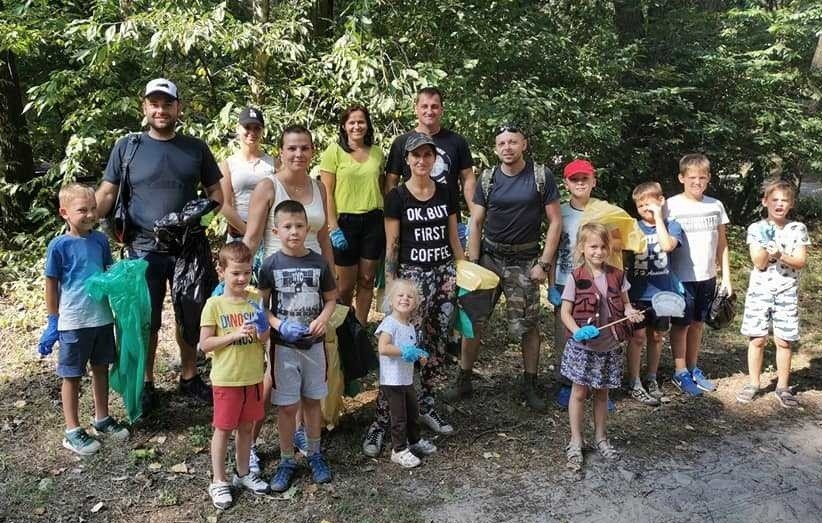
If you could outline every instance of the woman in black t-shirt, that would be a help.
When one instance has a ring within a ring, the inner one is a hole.
[[[437,157],[434,142],[425,134],[415,133],[406,141],[406,159],[411,171],[411,176],[406,183],[390,191],[386,197],[385,214],[386,248],[385,271],[388,285],[395,278],[408,279],[416,283],[421,299],[414,321],[418,334],[419,346],[429,352],[430,356],[420,372],[422,393],[419,401],[420,419],[434,431],[443,434],[450,434],[455,429],[434,410],[433,379],[445,356],[445,350],[451,327],[451,319],[455,309],[456,289],[455,260],[464,258],[457,234],[457,211],[456,198],[446,185],[434,182],[430,175]],[[381,393],[377,403],[376,420],[369,429],[364,445],[365,454],[376,455],[381,447],[383,437],[390,421],[387,401]]]

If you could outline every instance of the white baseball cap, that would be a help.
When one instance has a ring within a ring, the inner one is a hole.
[[[176,85],[170,81],[164,78],[157,78],[148,82],[145,89],[144,98],[155,93],[164,93],[176,101],[179,97]]]

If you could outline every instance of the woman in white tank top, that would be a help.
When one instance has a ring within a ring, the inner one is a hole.
[[[275,176],[275,159],[261,150],[260,143],[264,128],[264,120],[259,108],[247,107],[240,114],[237,129],[237,136],[240,146],[239,150],[220,163],[220,169],[223,176],[220,182],[225,202],[221,209],[228,222],[228,231],[229,239],[242,238],[245,233],[251,194],[261,180]]]

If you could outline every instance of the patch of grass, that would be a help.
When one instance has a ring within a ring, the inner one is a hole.
[[[190,427],[188,431],[188,442],[191,447],[207,447],[210,443],[212,435],[212,428],[207,425],[195,425],[197,426]]]

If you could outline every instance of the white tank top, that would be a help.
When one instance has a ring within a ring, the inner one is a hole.
[[[319,254],[322,254],[317,235],[317,231],[326,224],[325,212],[318,182],[311,178],[312,200],[308,205],[304,204],[308,218],[308,223],[310,230],[306,238],[305,246]],[[283,184],[274,175],[273,179],[275,191],[275,202],[270,207],[263,238],[264,256],[267,257],[281,249],[281,242],[272,230],[275,220],[274,211],[278,204],[284,200],[293,199],[287,192]]]
[[[274,160],[269,154],[264,154],[258,159],[247,161],[238,154],[233,154],[226,159],[229,168],[234,196],[234,206],[240,217],[246,222],[248,218],[248,211],[251,194],[258,183],[266,177],[273,177],[275,171]]]

